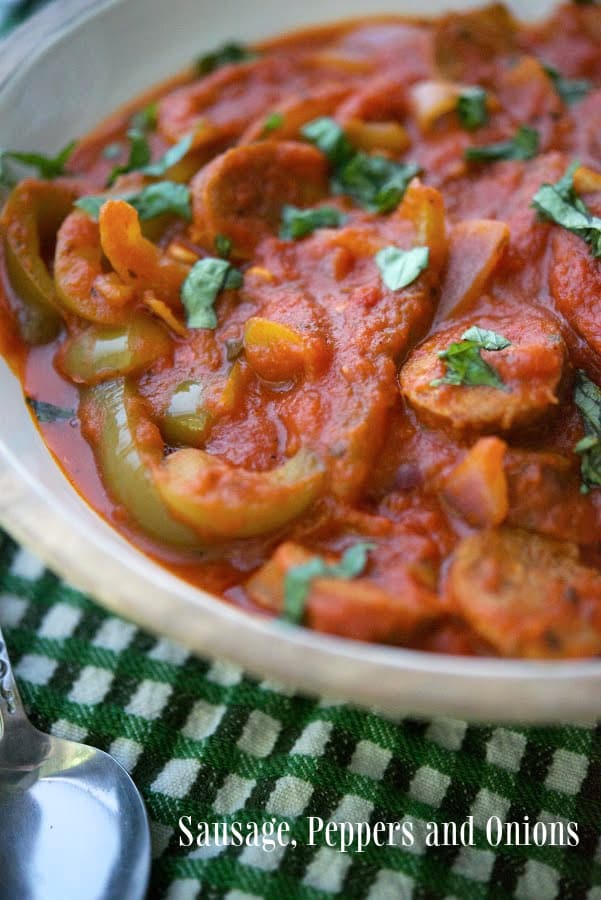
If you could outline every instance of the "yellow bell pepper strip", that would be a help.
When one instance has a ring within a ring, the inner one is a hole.
[[[302,373],[304,366],[303,340],[300,334],[286,325],[259,317],[251,317],[245,324],[243,343],[246,358],[252,368],[259,376],[269,381],[285,381]]]
[[[171,307],[180,308],[180,290],[188,274],[188,268],[166,256],[149,240],[142,235],[139,214],[134,207],[120,199],[107,199],[100,210],[99,217],[100,240],[103,251],[112,267],[124,283],[133,285],[137,290],[144,288],[151,289],[155,295],[166,301]]]
[[[448,243],[446,232],[444,203],[441,193],[434,188],[423,184],[419,179],[414,179],[410,184],[397,213],[401,219],[409,219],[415,226],[414,246],[425,246],[429,248],[429,268],[434,276],[438,276],[443,269],[447,259],[448,251]]]
[[[181,382],[173,393],[169,406],[161,422],[161,431],[167,442],[173,446],[184,445],[195,447],[202,447],[206,440],[213,418],[210,412],[203,405],[204,390],[202,385],[192,380]]]
[[[287,381],[305,372],[311,375],[318,373],[326,366],[328,354],[322,340],[313,335],[305,336],[289,326],[260,317],[250,317],[245,324],[243,343],[246,359],[253,370],[261,377],[268,381]]]
[[[98,224],[83,212],[75,210],[64,220],[57,234],[54,270],[57,298],[61,308],[86,320],[97,324],[114,325],[124,324],[131,313],[131,307],[135,300],[135,288],[129,284],[124,283],[116,272],[103,272],[103,255]]]
[[[257,536],[273,531],[291,522],[305,511],[319,496],[325,484],[325,471],[319,458],[311,451],[303,449],[285,464],[268,472],[256,472],[233,466],[201,450],[186,449],[174,452],[154,469],[156,483],[162,497],[174,516],[195,530],[206,543]]]
[[[3,234],[8,272],[11,284],[21,303],[18,318],[23,339],[29,344],[41,344],[49,342],[57,335],[61,323],[54,281],[42,256],[42,247],[50,242],[63,219],[67,216],[80,191],[75,185],[66,181],[54,182],[25,179],[10,194],[0,217],[0,229]]]
[[[92,325],[82,332],[69,338],[61,349],[57,362],[59,369],[72,381],[78,384],[92,385],[121,376],[138,374],[148,369],[158,360],[171,356],[173,344],[163,326],[147,315],[135,314],[126,325],[112,327]]]
[[[83,433],[93,446],[105,486],[114,500],[123,506],[141,529],[152,537],[173,545],[193,547],[200,544],[195,533],[173,519],[155,486],[152,470],[159,465],[163,454],[163,442],[158,430],[151,420],[145,403],[124,378],[87,389],[83,394],[79,412]]]

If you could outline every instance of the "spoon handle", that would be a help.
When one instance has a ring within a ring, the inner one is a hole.
[[[0,743],[9,729],[12,720],[21,720],[25,718],[25,714],[11,666],[6,645],[0,628]]]

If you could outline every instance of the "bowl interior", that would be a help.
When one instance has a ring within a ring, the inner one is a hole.
[[[70,486],[38,435],[24,404],[20,386],[4,362],[0,362],[0,387],[4,410],[0,423],[0,521],[77,586],[92,593],[110,607],[153,630],[173,636],[200,652],[222,654],[258,673],[280,678],[312,692],[325,690],[396,713],[402,710],[425,713],[441,712],[487,718],[539,719],[584,718],[601,712],[601,662],[546,664],[455,659],[344,642],[243,614],[176,579],[137,551],[96,515]],[[367,0],[307,0],[302,4],[283,4],[278,0],[222,0],[218,5],[206,0],[123,0],[59,0],[9,38],[0,57],[0,117],[3,146],[54,151],[72,137],[84,133],[115,108],[186,65],[196,55],[228,39],[254,40],[302,25],[365,13]],[[419,4],[388,1],[382,11],[426,14],[452,8],[477,6],[477,2],[422,0]],[[545,13],[554,5],[546,0],[526,0],[509,4],[519,15],[531,17]]]

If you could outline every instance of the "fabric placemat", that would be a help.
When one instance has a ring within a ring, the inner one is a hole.
[[[51,574],[33,557],[4,536],[0,551],[0,620],[27,708],[36,727],[54,734],[90,743],[114,755],[131,773],[146,802],[152,826],[154,862],[150,896],[181,900],[233,900],[342,897],[378,899],[511,897],[544,900],[559,897],[601,899],[601,727],[528,728],[472,725],[453,719],[391,721],[346,705],[291,694],[268,682],[257,682],[232,666],[196,658],[165,639],[155,639],[129,623],[111,615]],[[190,816],[192,823],[287,821],[297,845],[269,852],[251,847],[180,847],[179,816]],[[309,816],[340,822],[412,822],[413,847],[388,846],[344,853],[327,846],[322,835],[307,846]],[[579,843],[576,847],[489,845],[484,828],[493,815],[509,822],[577,822]],[[465,822],[473,815],[474,846],[424,847],[426,822]]]
[[[530,728],[477,726],[451,719],[393,721],[337,703],[292,694],[269,682],[258,682],[231,665],[199,659],[165,639],[158,639],[111,615],[49,572],[33,557],[0,532],[0,619],[25,703],[33,723],[43,731],[92,744],[112,754],[130,771],[146,802],[151,824],[154,860],[149,896],[181,900],[297,900],[338,897],[377,900],[516,897],[522,900],[601,900],[601,726]],[[182,815],[195,824],[288,823],[295,845],[270,851],[254,847],[181,847],[190,840],[177,825]],[[402,829],[397,827],[398,844],[344,852],[326,844],[323,830],[309,846],[309,818],[340,823],[400,823],[411,828],[412,846],[400,847]],[[485,826],[493,818],[528,826],[538,823],[577,823],[578,846],[490,845]],[[432,823],[451,823],[473,825],[473,834],[464,831],[467,845],[425,846]],[[44,0],[0,4],[0,35],[43,4]]]

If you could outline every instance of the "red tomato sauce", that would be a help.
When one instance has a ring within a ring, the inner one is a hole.
[[[596,656],[601,650],[601,263],[594,253],[601,194],[601,8],[567,3],[543,24],[520,25],[500,4],[427,22],[388,17],[356,20],[287,35],[252,48],[231,47],[122,110],[77,144],[65,170],[52,180],[31,177],[17,184],[2,212],[2,352],[20,375],[25,396],[58,409],[39,416],[42,436],[75,489],[136,546],[186,580],[256,612],[287,617],[324,633],[445,653],[551,658]],[[189,214],[142,215],[139,192],[165,182],[184,190]],[[555,191],[550,212],[532,206],[543,185],[557,185],[573,162],[562,202],[585,218],[591,230],[566,227]],[[145,168],[191,136],[179,159],[147,173]],[[95,213],[73,204],[102,193]],[[302,233],[281,231],[289,216]]]

